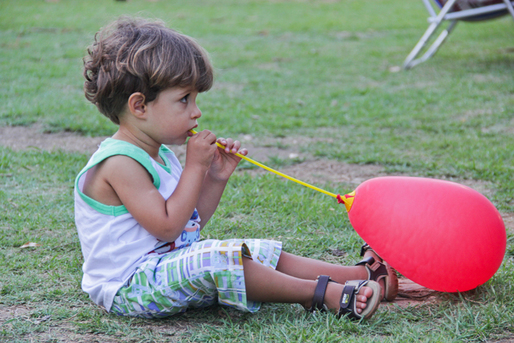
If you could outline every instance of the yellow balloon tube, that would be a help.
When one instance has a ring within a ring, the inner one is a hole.
[[[302,185],[322,193],[328,195],[337,199],[339,203],[344,203],[347,210],[349,212],[353,203],[355,192],[352,192],[346,195],[342,196],[338,194],[337,195],[297,179],[278,171],[239,153],[235,153],[235,155],[255,165],[275,174]],[[226,147],[216,141],[217,146],[223,149]],[[193,134],[198,133],[194,129],[190,130]]]

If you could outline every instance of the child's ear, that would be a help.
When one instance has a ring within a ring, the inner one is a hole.
[[[142,93],[138,92],[131,94],[128,100],[128,108],[131,113],[135,116],[140,119],[144,118],[146,114],[146,108],[145,97]]]

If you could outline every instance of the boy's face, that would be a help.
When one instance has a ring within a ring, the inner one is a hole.
[[[162,144],[166,144],[179,145],[184,143],[188,137],[193,134],[188,131],[197,127],[197,119],[201,117],[201,112],[196,103],[196,99],[198,92],[190,88],[173,87],[162,91],[155,100],[147,104],[148,117],[147,122],[147,127],[152,133],[153,139]]]

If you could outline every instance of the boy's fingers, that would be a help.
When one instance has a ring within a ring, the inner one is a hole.
[[[239,150],[241,147],[241,142],[237,140],[233,140],[232,138],[228,138],[226,139],[221,137],[217,139],[218,143],[224,146],[224,151],[227,153],[239,153],[245,155],[248,153],[247,149],[242,149],[240,152]]]
[[[228,153],[229,153],[231,148],[232,148],[233,144],[233,140],[230,138],[226,139],[224,138],[220,138],[216,141],[220,144],[224,146],[224,151]]]
[[[228,154],[230,152],[234,145],[234,141],[230,138],[229,137],[226,141],[225,147],[226,146],[225,150]]]
[[[200,132],[204,135],[199,137],[203,139],[206,141],[211,145],[213,145],[216,143],[217,139],[216,135],[208,130],[203,130],[205,131]]]
[[[233,153],[237,153],[241,146],[241,143],[240,142],[236,140],[233,145],[231,150]]]

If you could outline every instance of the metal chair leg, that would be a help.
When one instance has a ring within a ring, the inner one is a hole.
[[[511,15],[512,15],[512,16],[514,20],[514,10],[511,0],[503,0],[506,5],[507,8]]]
[[[416,65],[425,61],[433,55],[444,41],[457,23],[457,21],[452,21],[446,30],[442,32],[424,55],[420,58],[416,58],[443,21],[445,16],[450,10],[456,1],[457,0],[449,0],[443,7],[439,13],[435,18],[431,17],[430,18],[431,23],[426,31],[414,48],[407,57],[404,62],[403,67],[404,70],[410,69]]]

